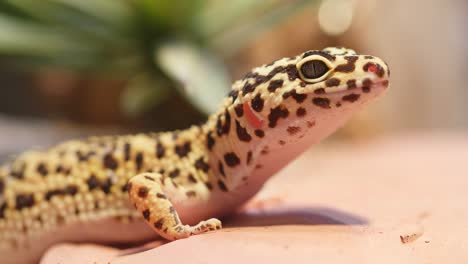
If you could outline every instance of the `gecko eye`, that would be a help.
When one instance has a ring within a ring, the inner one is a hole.
[[[318,82],[322,80],[327,76],[330,71],[329,63],[320,57],[311,58],[309,57],[298,63],[298,70],[300,75],[303,80],[307,82],[312,83]]]
[[[308,79],[315,79],[319,78],[328,72],[329,68],[328,67],[323,61],[317,60],[313,60],[311,61],[305,62],[301,67],[301,71],[304,77]]]

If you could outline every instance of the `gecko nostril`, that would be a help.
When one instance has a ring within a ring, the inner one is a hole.
[[[375,65],[370,65],[368,68],[368,72],[371,72],[376,73],[377,69],[377,66]]]
[[[367,62],[363,67],[363,70],[366,72],[370,72],[374,73],[379,77],[383,77],[385,73],[385,71],[383,67],[379,64],[371,62]]]

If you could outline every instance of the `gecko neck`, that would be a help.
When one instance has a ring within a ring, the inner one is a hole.
[[[267,180],[312,146],[328,136],[345,123],[350,117],[354,111],[348,110],[344,106],[340,114],[330,119],[327,115],[320,112],[312,113],[306,117],[293,119],[283,123],[272,129],[264,126],[265,135],[261,137],[257,136],[254,128],[250,127],[246,121],[237,117],[231,106],[210,117],[202,129],[207,133],[207,141],[213,138],[213,146],[207,142],[207,152],[213,171],[213,176],[217,179],[221,179],[230,191],[240,189],[244,192],[253,194],[259,190]],[[238,159],[238,163],[230,167],[226,159],[226,154],[235,154]],[[239,140],[239,130],[244,131],[249,135],[249,140]]]

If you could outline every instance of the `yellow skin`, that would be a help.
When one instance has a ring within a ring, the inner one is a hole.
[[[184,130],[165,133],[93,138],[66,142],[44,151],[28,151],[0,168],[0,254],[6,263],[20,263],[36,261],[48,246],[61,241],[127,242],[151,238],[151,232],[141,223],[145,221],[156,234],[170,241],[221,228],[221,222],[214,217],[221,217],[232,212],[255,194],[270,177],[305,150],[335,131],[354,113],[382,94],[388,86],[389,69],[381,59],[372,56],[358,55],[353,51],[345,48],[328,48],[321,51],[310,51],[291,58],[284,58],[254,69],[242,79],[235,82],[231,92],[223,101],[219,111],[211,116],[205,124]]]

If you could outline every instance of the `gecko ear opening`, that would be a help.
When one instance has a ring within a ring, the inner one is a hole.
[[[314,83],[319,82],[325,79],[331,71],[331,64],[328,60],[321,56],[317,55],[314,55],[307,57],[301,61],[297,64],[297,68],[300,76],[303,81],[310,83]]]

